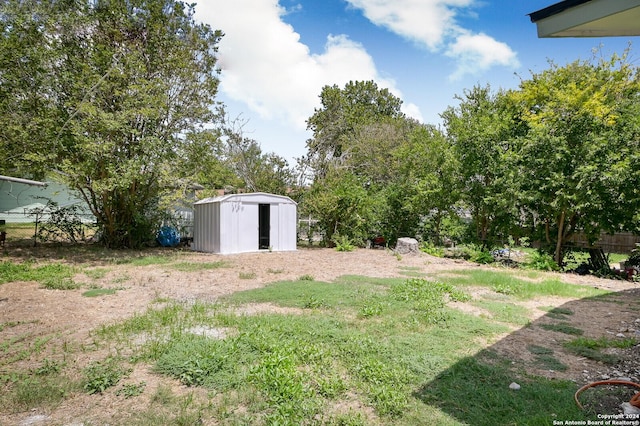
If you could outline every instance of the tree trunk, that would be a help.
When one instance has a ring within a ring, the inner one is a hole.
[[[558,229],[556,247],[555,251],[554,258],[558,266],[562,268],[562,263],[563,257],[562,248],[564,240],[564,227],[565,217],[566,213],[563,209],[558,222]]]

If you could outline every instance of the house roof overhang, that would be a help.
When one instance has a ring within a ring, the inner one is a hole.
[[[537,25],[538,38],[562,37],[597,37],[620,36],[635,36],[640,35],[640,0],[566,0],[529,14],[530,20]]]
[[[0,181],[6,181],[16,183],[24,184],[33,186],[37,186],[46,187],[48,183],[37,181],[31,180],[0,175]]]

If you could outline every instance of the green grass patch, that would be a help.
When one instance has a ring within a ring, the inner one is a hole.
[[[411,277],[425,277],[426,275],[425,273],[421,271],[421,268],[417,267],[404,266],[400,266],[398,267],[399,271],[399,274],[404,276]]]
[[[564,343],[564,347],[570,352],[578,356],[584,357],[607,364],[612,365],[619,362],[619,357],[614,354],[603,353],[601,349],[612,348],[616,348],[627,349],[633,347],[639,343],[635,338],[613,338],[601,337],[596,339],[592,338],[579,337]]]
[[[492,315],[492,319],[500,322],[513,324],[516,325],[527,325],[530,321],[529,316],[530,312],[527,308],[511,303],[498,301],[482,300],[477,300],[472,302],[473,305],[489,311]]]
[[[516,297],[522,300],[529,300],[541,296],[553,296],[579,298],[598,296],[610,293],[609,291],[594,288],[589,286],[571,285],[564,283],[560,280],[555,278],[547,278],[535,281],[528,279],[522,279],[512,273],[499,271],[477,270],[467,270],[463,271],[455,271],[455,274],[439,273],[434,276],[444,282],[459,286],[469,285],[487,287],[498,293]]]
[[[542,310],[547,312],[547,317],[559,320],[567,320],[569,316],[573,315],[574,313],[573,311],[567,308],[557,307],[547,307],[545,308],[539,308]]]
[[[596,339],[590,338],[580,337],[565,343],[565,347],[583,347],[592,349],[615,348],[627,349],[633,347],[639,343],[635,338],[613,338],[601,337]]]
[[[543,324],[539,324],[539,327],[549,331],[553,331],[558,332],[565,334],[577,336],[581,336],[584,332],[583,330],[572,326],[568,324],[563,323]]]
[[[534,364],[538,367],[542,369],[558,371],[565,371],[569,368],[553,356],[554,351],[552,349],[536,345],[528,345],[526,349],[534,355]]]
[[[119,263],[129,264],[133,266],[139,266],[162,265],[166,265],[174,262],[176,259],[175,255],[171,254],[172,255],[155,255],[135,257],[119,259],[116,261]]]
[[[83,271],[85,275],[94,280],[98,280],[103,278],[107,275],[106,274],[111,270],[107,268],[92,268],[90,269],[86,269]]]
[[[16,263],[10,262],[0,262],[0,284],[19,281],[34,281],[39,283],[45,288],[52,289],[65,290],[78,288],[80,286],[72,280],[76,270],[73,267],[59,263],[55,263],[40,265],[35,264],[31,262]]]
[[[95,288],[86,291],[82,293],[82,296],[87,297],[96,297],[104,295],[111,295],[115,294],[117,290],[112,288]]]

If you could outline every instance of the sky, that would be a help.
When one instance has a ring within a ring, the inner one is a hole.
[[[265,152],[274,152],[292,163],[306,153],[306,142],[312,135],[306,128],[306,121],[321,104],[319,97],[323,86],[335,84],[342,88],[350,81],[374,80],[380,88],[386,88],[403,101],[403,113],[427,124],[441,125],[440,114],[450,106],[457,106],[456,97],[477,85],[490,86],[493,90],[517,88],[520,81],[549,68],[549,61],[561,65],[578,60],[589,60],[596,52],[605,57],[622,52],[632,43],[631,60],[639,63],[635,45],[639,37],[619,38],[571,38],[539,39],[535,25],[527,15],[550,5],[559,0],[219,0],[197,0],[196,19],[225,34],[219,44],[218,64],[221,69],[218,99],[226,105],[229,118],[234,120],[245,137],[256,140]]]

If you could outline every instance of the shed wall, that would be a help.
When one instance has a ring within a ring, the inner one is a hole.
[[[259,250],[259,204],[270,204],[269,231],[269,241],[270,249],[276,251],[291,251],[297,249],[297,206],[293,201],[285,197],[271,196],[267,194],[258,193],[240,195],[236,197],[223,197],[195,205],[194,235],[193,250],[226,254],[246,252],[254,252]]]
[[[220,252],[221,240],[220,225],[221,221],[220,216],[220,204],[216,203],[194,205],[194,226],[193,235],[194,239],[192,248],[197,251],[210,252]]]

